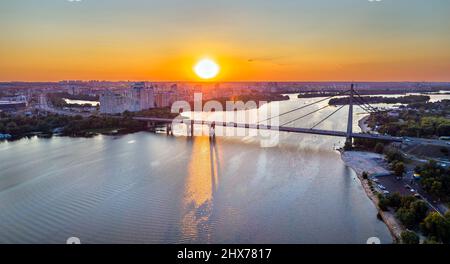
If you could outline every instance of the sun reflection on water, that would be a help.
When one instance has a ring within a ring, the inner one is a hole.
[[[199,137],[194,139],[193,143],[191,159],[189,165],[188,174],[183,202],[183,213],[181,227],[183,242],[199,240],[204,241],[209,241],[211,234],[211,219],[214,203],[214,196],[218,183],[218,154],[217,147],[214,140],[211,140],[207,137]]]

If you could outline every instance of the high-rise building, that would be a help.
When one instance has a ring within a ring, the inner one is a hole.
[[[131,93],[131,97],[133,101],[133,105],[132,107],[133,111],[138,111],[156,107],[155,106],[155,96],[153,87],[143,82],[139,82],[132,85]]]
[[[105,90],[100,96],[100,112],[106,114],[116,114],[121,113],[127,110],[129,111],[130,102],[131,102],[129,98],[126,96],[122,94],[113,92],[108,90]]]
[[[107,90],[103,92],[100,96],[100,112],[107,114],[113,114],[122,113],[125,111],[135,112],[148,109],[155,107],[155,96],[152,84],[151,86],[143,82],[138,83],[134,83],[131,87],[132,88],[121,93],[119,92],[114,92]]]

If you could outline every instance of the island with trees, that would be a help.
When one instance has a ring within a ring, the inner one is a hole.
[[[363,96],[359,99],[358,97],[354,98],[354,103],[362,102],[370,104],[402,104],[419,103],[423,103],[428,102],[431,98],[425,95],[407,95],[409,96],[394,97],[372,96]],[[338,98],[333,98],[329,100],[329,105],[347,105],[351,102],[349,97],[340,97]]]

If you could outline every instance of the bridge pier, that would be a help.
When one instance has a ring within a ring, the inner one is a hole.
[[[191,136],[190,131],[190,124],[186,124],[186,134],[189,138]]]
[[[192,137],[194,136],[194,123],[192,120],[191,122],[186,124],[186,135]]]
[[[153,132],[157,131],[156,130],[156,126],[155,122],[149,122],[151,121],[147,122],[147,130]]]
[[[209,137],[215,139],[216,134],[215,131],[216,127],[215,123],[212,123],[209,127]]]
[[[166,126],[166,134],[169,135],[173,136],[173,132],[172,125],[171,123],[167,123]]]
[[[347,129],[346,138],[345,149],[351,149],[353,145],[353,104],[354,88],[354,84],[352,84],[351,87],[350,91],[349,104],[348,118]]]

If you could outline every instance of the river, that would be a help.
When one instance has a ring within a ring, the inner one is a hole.
[[[377,210],[364,192],[354,172],[344,164],[335,148],[343,145],[344,139],[320,136],[280,133],[276,147],[261,147],[259,136],[229,137],[218,137],[214,143],[207,137],[188,138],[181,135],[185,130],[178,128],[174,137],[144,132],[115,137],[111,136],[98,136],[91,138],[54,137],[49,139],[35,138],[0,143],[0,243],[65,243],[67,238],[76,236],[84,243],[365,243],[369,237],[379,237],[383,243],[391,243],[392,239],[385,224],[377,219]],[[343,109],[316,128],[346,130],[347,110]],[[299,99],[292,96],[290,101],[269,103],[262,107],[278,104],[280,113],[321,98]],[[309,127],[336,109],[330,107],[303,120],[295,121],[292,126]],[[356,107],[354,125],[356,131],[358,118],[363,116],[360,109]],[[282,117],[281,123],[300,115],[293,113]],[[314,109],[328,104],[324,102]]]
[[[67,104],[71,104],[84,105],[96,106],[100,104],[100,102],[98,101],[94,101],[80,100],[64,99],[63,99]]]

